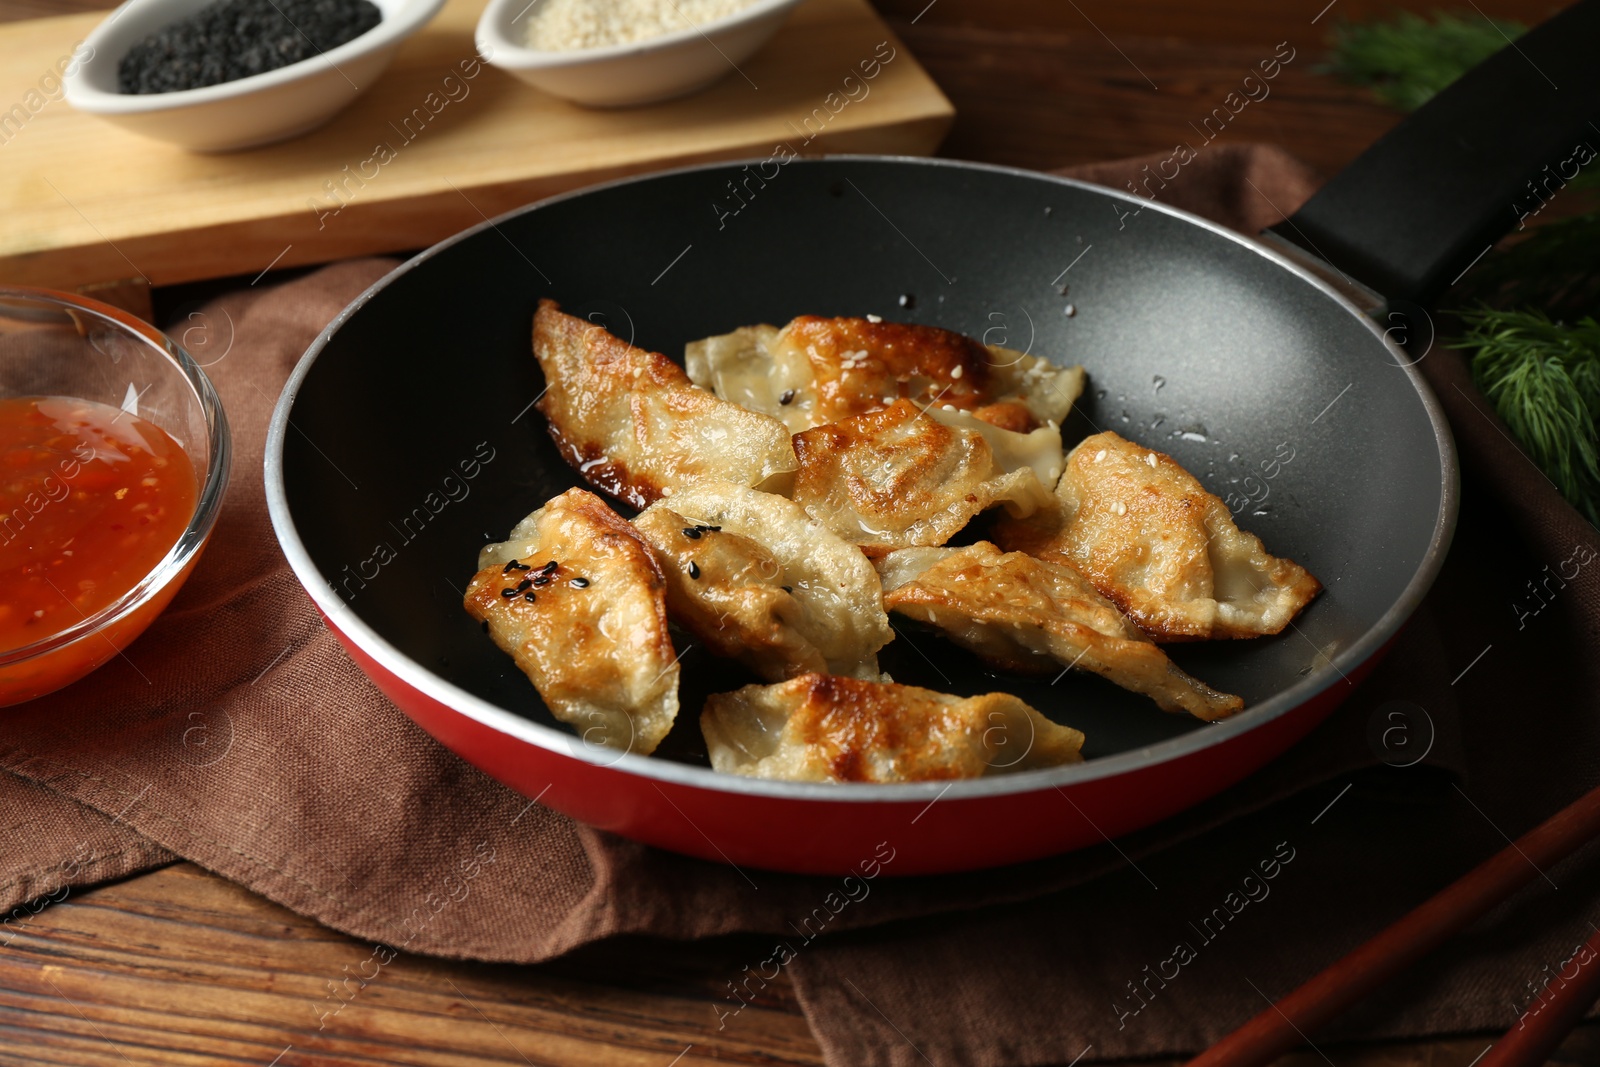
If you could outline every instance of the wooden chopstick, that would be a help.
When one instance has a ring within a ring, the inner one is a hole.
[[[1477,1067],[1540,1067],[1600,996],[1600,929],[1596,931],[1570,960],[1564,962],[1545,989],[1546,995],[1541,995],[1526,1009],[1516,1025],[1497,1041],[1478,1062]],[[1577,969],[1570,979],[1566,977],[1566,965],[1576,963]]]
[[[1190,1061],[1189,1067],[1262,1067],[1304,1042],[1304,1036],[1317,1030],[1386,981],[1406,969],[1600,832],[1600,791],[1597,787],[1449,886]],[[1600,973],[1600,960],[1592,969]]]

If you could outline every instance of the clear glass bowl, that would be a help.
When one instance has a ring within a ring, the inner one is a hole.
[[[40,289],[0,286],[0,397],[68,396],[124,408],[133,397],[138,416],[167,432],[183,449],[193,464],[198,484],[195,510],[179,539],[141,581],[115,601],[72,626],[33,643],[0,652],[0,707],[31,700],[82,678],[120,652],[144,631],[177,592],[196,562],[214,526],[228,480],[231,446],[227,419],[212,384],[194,360],[162,332],[122,310],[88,298]]]

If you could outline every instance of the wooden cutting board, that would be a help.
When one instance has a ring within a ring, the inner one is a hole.
[[[501,212],[554,193],[618,176],[701,161],[769,155],[783,142],[804,155],[831,152],[932,153],[951,122],[954,111],[937,86],[864,0],[805,0],[767,46],[709,91],[663,105],[611,111],[585,109],[548,96],[487,65],[435,114],[443,78],[474,54],[473,29],[485,0],[452,0],[431,24],[405,44],[380,82],[328,125],[298,139],[239,153],[202,156],[122,131],[57,99],[39,105],[39,79],[101,20],[104,14],[64,16],[0,26],[0,281],[63,288],[138,277],[159,285],[422,247]],[[839,107],[841,82],[884,42],[895,51],[863,97]],[[372,162],[379,144],[390,146],[392,158],[378,166]]]

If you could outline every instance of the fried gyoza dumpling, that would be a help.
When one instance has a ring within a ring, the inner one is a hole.
[[[685,350],[689,378],[723,398],[783,420],[793,433],[876,410],[905,397],[923,407],[936,402],[972,412],[980,419],[1021,433],[1043,424],[1062,422],[1084,387],[1082,367],[1060,368],[1044,359],[996,346],[987,346],[958,333],[934,327],[861,318],[797,317],[781,330],[764,324],[690,343]]]
[[[724,773],[794,781],[897,782],[978,777],[1078,762],[1084,738],[1081,732],[1052,722],[1016,697],[998,692],[965,699],[907,685],[807,674],[779,684],[747,686],[734,692],[709,696],[700,720],[713,768]]]
[[[926,409],[926,414],[946,426],[958,431],[978,433],[988,446],[998,469],[1006,474],[1031,467],[1046,492],[1053,490],[1064,468],[1065,458],[1059,426],[1051,422],[1024,433],[1006,429],[980,419],[971,413],[943,405],[935,405]]]
[[[1244,707],[1241,698],[1218,692],[1184,672],[1069,565],[1038,560],[1019,552],[1003,553],[993,544],[981,541],[962,548],[912,548],[894,552],[877,563],[885,587],[884,604],[892,611],[937,627],[957,643],[1000,668],[1033,673],[1062,666],[1089,670],[1124,688],[1149,696],[1165,711],[1185,711],[1203,720],[1223,719]]]
[[[1249,637],[1280,632],[1321,589],[1320,583],[1297,563],[1268,554],[1257,536],[1238,530],[1227,506],[1170,457],[1106,432],[1086,438],[1068,457],[1067,468],[1055,491],[1061,504],[1026,521],[1001,521],[994,538],[1002,547],[1070,564],[1156,641]]]
[[[947,424],[903,399],[884,409],[804,431],[793,438],[800,465],[793,486],[793,499],[839,536],[875,554],[902,547],[943,544],[980,512],[999,502],[1020,516],[1054,504],[1049,492],[1031,464],[1005,471],[981,431]],[[1035,433],[1058,434],[1055,430],[1043,428]]]
[[[561,312],[553,301],[541,300],[533,323],[533,350],[546,378],[546,391],[536,405],[549,421],[549,430],[563,458],[594,486],[631,505],[642,508],[675,488],[708,476],[756,486],[769,477],[795,470],[796,462],[786,427],[776,420],[721,399],[691,383],[682,368],[663,355],[630,346],[598,326]]]
[[[859,549],[835,536],[790,500],[727,482],[701,481],[650,507],[633,521],[654,548],[666,573],[668,610],[715,653],[742,661],[762,677],[775,681],[811,671],[878,679],[877,652],[895,636],[881,602],[881,587],[875,570]]]
[[[464,601],[467,612],[487,625],[490,636],[528,676],[555,717],[574,726],[587,743],[644,754],[652,752],[671,727],[678,710],[679,671],[667,627],[664,578],[652,551],[631,526],[597,497],[581,489],[570,489],[519,522],[507,541],[485,547]]]

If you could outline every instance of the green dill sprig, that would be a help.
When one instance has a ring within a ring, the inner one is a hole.
[[[1490,19],[1475,12],[1435,12],[1432,21],[1411,12],[1401,12],[1389,20],[1336,24],[1330,35],[1331,54],[1327,63],[1318,68],[1347,82],[1371,87],[1380,100],[1404,111],[1414,110],[1473,66],[1488,58],[1527,30],[1525,26],[1514,21]]]
[[[1572,324],[1560,324],[1538,311],[1482,309],[1460,313],[1468,331],[1452,347],[1473,352],[1471,368],[1475,382],[1528,453],[1570,503],[1594,525],[1600,525],[1600,430],[1595,419],[1600,413],[1600,323],[1590,316]]]
[[[1600,211],[1563,218],[1540,217],[1527,235],[1483,258],[1449,294],[1449,304],[1466,332],[1449,345],[1470,353],[1472,377],[1530,458],[1591,524],[1600,525],[1600,322]],[[1329,61],[1317,70],[1372,89],[1380,101],[1410,112],[1527,30],[1523,25],[1464,11],[1457,13],[1435,12],[1431,20],[1403,11],[1391,19],[1338,24],[1331,33]],[[1567,197],[1600,186],[1600,167],[1589,166],[1561,187]],[[1542,217],[1546,198],[1530,188],[1531,197],[1522,208]]]
[[[1479,262],[1448,295],[1455,306],[1482,304],[1498,308],[1521,306],[1540,309],[1551,318],[1573,320],[1586,316],[1600,316],[1600,233],[1600,211],[1545,222],[1530,231],[1524,239],[1496,251]],[[1570,190],[1600,169],[1591,163],[1569,186]]]

